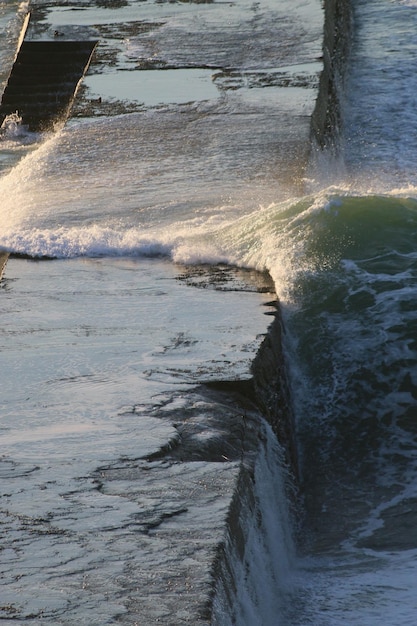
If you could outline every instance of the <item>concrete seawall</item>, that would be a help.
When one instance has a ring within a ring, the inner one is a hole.
[[[80,469],[74,466],[72,440],[66,467],[75,472],[62,486],[40,473],[41,461],[28,471],[27,483],[10,495],[4,515],[10,529],[10,550],[21,542],[30,563],[32,544],[58,554],[54,568],[58,582],[40,578],[53,599],[51,606],[39,609],[27,589],[33,588],[30,566],[23,580],[12,571],[9,594],[12,599],[18,592],[20,605],[4,604],[3,615],[55,624],[73,624],[92,615],[104,622],[206,626],[226,626],[238,603],[242,576],[255,584],[248,551],[254,528],[264,529],[265,500],[260,497],[260,484],[269,486],[268,505],[279,518],[283,502],[296,483],[298,467],[290,396],[282,350],[282,322],[277,302],[268,302],[268,319],[245,355],[257,353],[250,368],[235,367],[236,345],[230,347],[230,365],[217,376],[202,374],[191,364],[184,375],[179,368],[176,383],[188,389],[173,397],[149,376],[155,390],[146,401],[139,396],[138,404],[110,417],[144,424],[142,433],[126,443],[127,450],[111,449],[111,461],[91,469],[79,449]],[[126,4],[96,2],[100,10],[112,13],[108,23],[92,23],[99,44],[86,81],[74,103],[74,117],[96,117],[146,111],[147,106],[138,96],[114,99],[125,79],[157,69],[162,83],[171,71],[186,72],[199,68],[212,73],[211,80],[221,95],[214,103],[205,101],[200,118],[197,105],[184,103],[179,124],[169,111],[156,123],[155,109],[141,120],[141,141],[160,168],[161,145],[172,151],[172,162],[179,161],[177,176],[182,177],[180,155],[183,151],[190,162],[206,158],[202,149],[215,133],[223,151],[238,154],[227,172],[233,192],[235,171],[239,185],[258,183],[266,201],[274,202],[277,187],[282,198],[293,198],[301,188],[304,170],[313,142],[327,147],[339,125],[337,88],[341,77],[350,21],[347,2],[327,0],[325,21],[320,2],[309,2],[314,27],[309,34],[305,19],[290,5],[279,7],[280,37],[270,42],[257,4],[241,10],[231,31],[226,23],[214,26],[204,41],[205,18],[194,18],[193,3],[185,3],[190,13],[181,19],[170,14],[172,3],[156,3],[159,17],[168,6],[168,17],[131,22],[110,21]],[[63,309],[99,306],[87,291],[75,297],[86,278],[74,260],[53,268],[69,302]],[[40,1],[33,7],[40,17],[33,27],[41,37],[56,27],[57,16],[74,21],[77,9],[87,23],[88,11],[84,4]],[[196,268],[183,270],[187,277],[170,277],[171,282],[187,281],[200,308],[208,305],[194,287],[220,285],[228,269],[204,267],[198,280]],[[194,342],[179,333],[176,339],[157,340],[166,360],[183,343],[190,360]],[[142,35],[139,58],[123,57],[123,71],[117,72],[121,45],[132,35]],[[107,277],[122,281],[128,272],[117,273],[117,261],[110,260],[103,271],[102,295],[108,290]],[[169,433],[160,446],[146,430],[146,423],[162,422]],[[73,394],[82,376],[59,380],[60,395]],[[128,283],[122,297],[116,292],[118,310],[128,307],[135,292]],[[201,190],[193,188],[193,201],[215,184],[207,167]],[[270,278],[259,273],[255,290],[264,293],[272,290]],[[194,128],[193,142],[183,140],[182,126],[188,123]],[[83,321],[78,336],[94,335],[94,319],[90,326]],[[253,88],[270,102],[267,112],[253,97]],[[216,10],[216,3],[195,3],[195,11]],[[249,40],[252,48],[251,66],[246,67],[245,47]],[[168,285],[163,268],[154,271],[159,284]],[[109,95],[99,90],[103,76],[114,91]],[[276,481],[283,464],[288,471],[279,490]],[[265,559],[271,561],[276,557],[265,542]],[[75,32],[72,24],[57,27],[61,33]],[[259,69],[267,53],[270,57],[268,71]],[[40,495],[40,512],[32,501],[37,489]],[[91,381],[91,395],[104,392]],[[54,278],[45,276],[44,294]],[[222,345],[212,362],[224,358]],[[51,338],[48,360],[52,362],[54,342]],[[72,553],[79,554],[80,564],[72,564]],[[61,8],[55,14],[49,25],[48,11]],[[13,481],[16,462],[6,474]],[[134,385],[141,376],[135,362]],[[73,330],[68,346],[78,342]],[[161,363],[154,370],[164,380]],[[110,564],[110,583],[106,576],[106,562]],[[230,292],[240,292],[231,279]],[[248,289],[246,278],[235,282]],[[53,372],[46,388],[54,388]],[[30,284],[39,283],[40,269]],[[145,355],[156,360],[150,347]],[[129,324],[123,316],[123,334]],[[59,447],[66,446],[65,431]],[[27,501],[34,508],[27,514]]]

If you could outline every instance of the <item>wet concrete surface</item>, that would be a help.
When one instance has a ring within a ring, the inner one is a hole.
[[[101,626],[106,624],[210,624],[214,561],[227,532],[227,519],[242,468],[249,468],[257,452],[261,412],[254,396],[252,364],[277,310],[272,287],[266,275],[203,265],[187,269],[160,261],[110,259],[33,262],[14,258],[9,260],[0,295],[3,308],[2,352],[5,356],[2,404],[6,427],[2,428],[2,572],[4,583],[0,612],[3,623]],[[82,123],[85,118],[143,112],[143,141],[156,144],[154,111],[164,116],[165,142],[179,130],[178,112],[196,128],[195,138],[184,143],[184,152],[204,160],[205,137],[218,135],[223,161],[219,168],[235,187],[251,177],[266,187],[278,179],[282,195],[291,195],[300,188],[310,147],[310,120],[317,95],[323,24],[321,2],[302,3],[132,2],[33,2],[32,38],[95,36],[101,39],[73,111],[72,124]],[[180,92],[165,88],[181,74]],[[262,155],[275,154],[267,164]]]
[[[185,114],[197,103],[205,102],[209,107],[207,114],[213,126],[219,117],[227,117],[231,124],[238,123],[246,116],[246,123],[260,132],[263,124],[261,111],[265,111],[265,103],[271,102],[269,114],[274,123],[269,135],[276,145],[277,161],[275,165],[282,181],[300,177],[309,150],[310,122],[316,99],[319,78],[322,66],[323,14],[321,3],[314,0],[299,5],[289,2],[272,3],[264,2],[225,3],[221,2],[166,2],[92,3],[78,2],[64,3],[38,0],[31,5],[32,17],[28,38],[35,40],[45,38],[98,38],[99,42],[87,76],[82,84],[73,111],[75,117],[114,115],[182,104]]]
[[[253,273],[225,268],[216,272],[220,291],[209,267],[202,287],[204,268],[188,272],[161,261],[110,260],[36,261],[11,259],[1,292],[3,323],[0,342],[4,375],[2,381],[1,477],[2,567],[3,588],[0,609],[1,620],[22,620],[28,624],[66,624],[140,623],[207,624],[212,588],[212,565],[225,533],[225,524],[241,463],[255,451],[260,416],[245,389],[250,383],[251,360],[270,323],[268,281]],[[218,389],[217,381],[230,380],[230,390]],[[199,287],[187,283],[199,279]]]

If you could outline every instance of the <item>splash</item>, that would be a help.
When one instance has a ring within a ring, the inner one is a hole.
[[[19,228],[23,226],[26,220],[38,216],[41,210],[41,202],[43,171],[45,160],[58,138],[51,138],[39,144],[40,136],[32,133],[28,133],[19,125],[18,116],[14,116],[8,122],[0,144],[2,150],[6,152],[9,161],[18,160],[17,164],[0,179],[0,231],[6,239],[4,247],[8,247],[6,242],[11,233],[17,233]]]
[[[22,124],[21,126],[22,119],[16,110],[16,112],[5,117],[3,122],[0,127],[0,136],[5,139],[9,139],[21,136],[22,132]]]

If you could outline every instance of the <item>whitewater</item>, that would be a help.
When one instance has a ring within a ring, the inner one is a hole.
[[[104,414],[115,403],[121,415],[141,415],[157,439],[175,440],[174,428],[147,414],[156,405],[167,415],[190,409],[187,397],[198,371],[208,381],[226,377],[230,362],[237,372],[244,371],[253,336],[264,331],[257,319],[257,302],[242,292],[227,315],[224,292],[210,291],[203,305],[205,316],[187,307],[185,290],[170,285],[178,266],[223,266],[269,274],[278,297],[285,330],[282,342],[292,398],[298,454],[299,490],[288,495],[288,474],[283,451],[267,425],[263,424],[264,445],[255,465],[258,513],[249,500],[241,505],[254,526],[249,526],[244,556],[228,547],[235,594],[220,585],[215,591],[212,623],[221,626],[267,626],[408,625],[416,622],[417,540],[417,313],[417,180],[415,171],[417,3],[408,0],[352,1],[352,34],[344,71],[339,84],[341,124],[333,143],[325,151],[314,145],[307,164],[287,146],[277,155],[269,138],[276,140],[276,98],[283,72],[275,73],[276,48],[269,43],[272,3],[265,2],[265,16],[252,6],[257,45],[245,49],[245,72],[212,77],[213,69],[202,68],[194,79],[204,95],[201,100],[185,97],[183,104],[164,102],[111,116],[73,117],[62,131],[50,137],[31,136],[12,124],[1,142],[0,246],[13,254],[14,278],[1,291],[10,295],[14,281],[21,285],[19,305],[8,299],[4,312],[10,325],[2,340],[3,368],[8,371],[2,399],[6,452],[14,454],[25,481],[44,458],[56,454],[53,437],[43,429],[39,414],[50,420],[56,408],[77,449],[72,458],[80,467],[80,481],[98,480],[96,449],[104,456],[143,458],[154,448],[139,450],[124,422],[125,438],[117,438]],[[94,583],[103,603],[63,608],[58,585],[47,586],[54,564],[72,560],[70,526],[65,526],[67,546],[54,543],[55,554],[39,568],[39,589],[48,589],[49,614],[42,619],[42,603],[29,591],[24,617],[13,617],[17,581],[37,556],[36,550],[20,556],[22,566],[4,597],[3,623],[115,623],[138,623],[119,601],[122,584],[117,554],[128,558],[130,547],[119,537],[108,566],[113,594],[110,607],[103,580]],[[39,385],[39,354],[47,371],[67,349],[60,378],[69,381],[76,363],[83,363],[77,400],[64,384],[27,404],[25,394]],[[306,96],[306,84],[317,84],[317,66],[300,63],[295,72],[304,87],[291,87],[288,126],[279,131],[279,139],[314,107],[314,91]],[[125,468],[103,468],[103,474],[114,472],[103,515],[108,515],[108,528],[136,512],[131,502],[121,495],[131,477]],[[136,364],[134,350],[125,354],[113,352],[116,343],[131,347],[140,331],[131,297],[137,271],[143,276],[142,295],[150,305],[144,312],[152,332],[145,340],[143,367]],[[315,17],[310,24],[313,34],[305,44],[295,18],[282,26],[293,30],[294,48],[305,45],[308,59],[320,58],[321,22]],[[12,60],[18,5],[2,3],[2,26],[9,38],[1,51],[3,64]],[[221,334],[213,353],[191,353],[190,324]],[[44,449],[37,454],[28,438],[22,448],[8,431],[11,420],[32,422]],[[125,32],[123,63],[127,66],[156,43]],[[64,16],[70,20],[106,25],[105,9],[96,5]],[[44,467],[37,488],[44,490],[55,480],[54,495],[59,498],[69,470],[64,452],[60,476],[52,478]],[[92,100],[116,78],[111,72],[86,79]],[[25,301],[33,307],[36,289],[48,305],[32,311],[37,332],[25,330]],[[34,357],[25,369],[5,357],[19,336],[19,349]],[[108,338],[105,343],[69,350],[81,332]],[[205,25],[211,34],[222,24],[224,7],[215,3]],[[170,64],[183,64],[184,49],[176,48],[171,30],[166,33]],[[169,359],[167,368],[161,367],[150,336],[167,330],[168,338],[160,340],[158,351]],[[76,557],[87,587],[92,566],[78,545]],[[96,523],[85,496],[77,496],[87,529]],[[20,484],[20,515],[31,515],[31,497]],[[204,62],[216,66],[222,51],[217,39]],[[84,321],[66,335],[64,330],[69,310]],[[184,5],[173,5],[174,21],[191,20]],[[53,28],[64,20],[60,6],[47,17]],[[182,328],[175,341],[168,334],[175,314]],[[233,39],[234,65],[239,66],[242,39]],[[187,361],[192,362],[179,389],[176,373]],[[107,282],[116,285],[101,304],[97,300]],[[71,511],[61,497],[62,519],[71,519]],[[224,481],[220,464],[210,489]],[[162,397],[154,392],[161,380],[169,387]],[[139,369],[147,383],[134,392]],[[159,304],[166,290],[176,305]],[[201,476],[186,475],[197,491]],[[304,3],[313,17],[320,3]],[[17,559],[9,547],[2,564]],[[171,623],[190,623],[193,617],[184,615]],[[150,20],[154,8],[147,4],[143,18]],[[239,353],[239,333],[248,333]],[[240,89],[252,80],[257,81],[257,88]],[[131,588],[138,586],[131,563]],[[261,90],[267,72],[272,86]],[[103,315],[103,308],[115,315],[115,322]],[[114,11],[134,11],[134,3]],[[120,29],[129,16],[119,14]],[[27,377],[17,392],[15,381]],[[17,309],[23,322],[12,321]],[[203,515],[213,514],[206,501]],[[216,526],[211,542],[222,534]],[[263,304],[271,306],[268,289]],[[94,430],[87,412],[94,412]],[[74,419],[74,408],[85,413]],[[248,314],[240,321],[239,307]],[[5,479],[3,492],[12,491]],[[220,94],[213,97],[213,81]]]

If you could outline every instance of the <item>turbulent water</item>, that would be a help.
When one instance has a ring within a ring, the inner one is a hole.
[[[293,612],[258,595],[257,617],[242,593],[238,626],[279,624],[348,625],[409,624],[416,623],[417,539],[417,244],[416,101],[417,3],[410,0],[352,0],[354,27],[342,98],[342,130],[337,156],[317,154],[305,179],[305,194],[295,197],[273,179],[274,162],[266,167],[262,155],[250,139],[250,126],[235,126],[236,142],[227,150],[221,145],[225,136],[221,115],[215,141],[211,127],[204,127],[205,107],[218,105],[198,103],[186,113],[173,106],[162,119],[156,111],[71,123],[59,135],[29,145],[10,130],[1,150],[5,169],[0,183],[2,196],[0,246],[17,253],[58,258],[113,256],[141,258],[160,255],[179,263],[223,262],[270,272],[281,303],[286,329],[285,347],[295,409],[300,456],[304,515],[299,530],[298,557],[289,546],[291,579],[286,590],[297,606]],[[209,188],[196,156],[204,143],[208,148],[206,167],[211,170]],[[174,179],[182,157],[190,186],[181,194],[182,181]],[[263,101],[266,134],[274,102]],[[2,5],[5,24],[13,23],[13,7]],[[187,159],[178,149],[187,142]],[[286,547],[280,546],[276,556],[281,559]],[[6,47],[1,51],[6,60],[11,50]],[[239,106],[232,98],[227,106]]]

